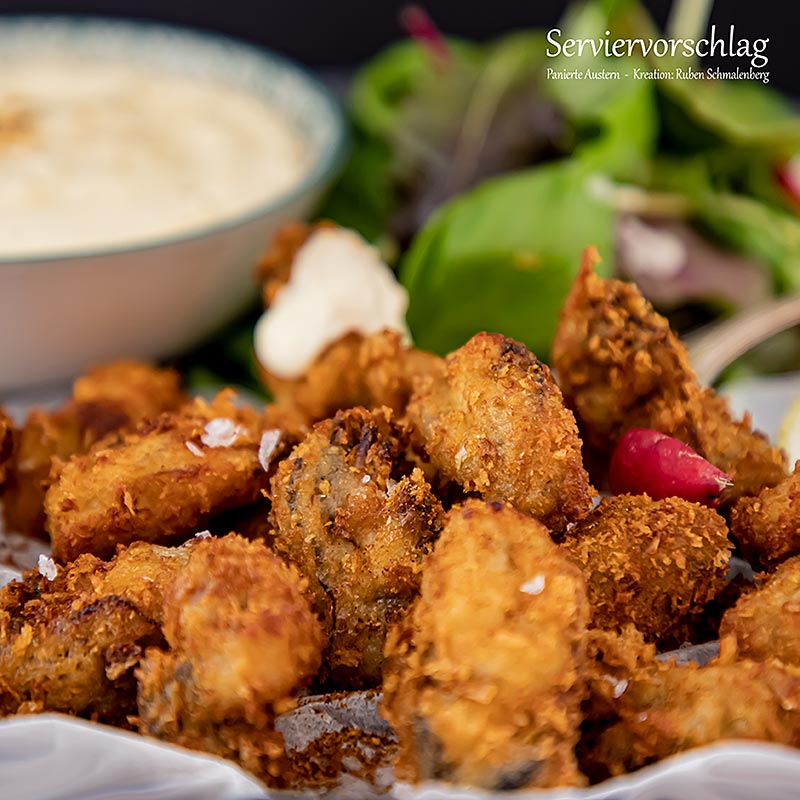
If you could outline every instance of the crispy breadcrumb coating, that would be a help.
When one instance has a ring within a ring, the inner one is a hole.
[[[573,752],[578,736],[589,608],[581,574],[551,538],[542,524],[504,504],[471,500],[451,510],[444,530],[425,566],[420,596],[387,640],[383,711],[401,742],[395,776],[404,781],[443,779],[493,790],[583,784]]]
[[[176,410],[187,400],[180,387],[180,376],[173,369],[159,369],[134,361],[122,360],[96,367],[74,382],[72,398],[54,412],[31,411],[18,435],[4,493],[3,511],[6,529],[34,536],[44,534],[44,498],[51,481],[51,467],[54,459],[67,460],[74,454],[86,452],[91,446],[113,432],[130,429],[144,418],[154,418],[166,411]],[[2,447],[0,447],[0,466],[2,462]]]
[[[164,634],[172,652],[191,667],[191,679],[205,712],[215,720],[240,713],[247,719],[257,718],[263,705],[283,699],[319,669],[323,637],[320,625],[304,595],[306,586],[293,567],[285,563],[260,542],[250,542],[234,534],[221,538],[211,537],[193,543],[188,564],[180,570],[165,597]]]
[[[187,564],[196,542],[192,542],[180,547],[166,547],[143,542],[135,542],[129,546],[118,548],[117,554],[106,564],[99,564],[89,556],[80,556],[69,568],[74,572],[82,563],[87,565],[86,572],[96,593],[121,597],[135,606],[138,611],[162,627],[164,620],[164,598],[176,576]]]
[[[192,544],[189,563],[176,576],[164,600],[164,631],[170,651],[150,649],[137,671],[140,731],[156,738],[230,758],[263,779],[276,778],[284,771],[282,737],[274,729],[275,712],[292,706],[291,695],[311,679],[319,667],[323,645],[322,629],[305,596],[306,586],[293,567],[284,563],[260,542],[249,542],[233,534],[225,537],[200,540]]]
[[[304,376],[296,380],[281,379],[261,369],[261,377],[280,409],[291,409],[305,420],[307,427],[314,422],[330,417],[338,411],[357,406],[372,408],[387,406],[400,415],[404,412],[411,394],[414,380],[431,373],[437,369],[441,359],[432,354],[410,347],[397,332],[384,330],[370,335],[352,332],[328,346],[309,368]]]
[[[800,472],[796,465],[793,473],[774,487],[767,486],[754,497],[742,498],[731,511],[731,533],[747,559],[768,568],[772,568],[789,557],[800,553]]]
[[[647,640],[675,642],[691,618],[702,615],[704,606],[725,588],[731,546],[723,518],[707,507],[676,498],[654,501],[645,495],[620,495],[603,499],[595,510],[570,531],[564,543],[572,559],[581,569],[585,578],[595,626],[607,629],[619,629],[627,623],[634,623]]]
[[[147,646],[160,642],[160,593],[184,558],[162,561],[164,549],[141,545],[134,554],[122,553],[109,565],[90,555],[81,556],[75,563],[59,569],[52,581],[35,571],[26,572],[21,582],[13,582],[0,589],[0,714],[59,711],[123,725],[136,708],[133,669]]]
[[[761,585],[740,597],[736,605],[724,614],[720,627],[720,638],[741,657],[757,661],[776,659],[786,664],[800,667],[800,556],[796,556],[780,565]]]
[[[573,416],[563,405],[561,393],[547,368],[524,345],[497,334],[480,333],[447,357],[440,371],[418,382],[407,411],[410,420],[416,427],[433,465],[445,479],[458,483],[466,492],[477,492],[486,500],[506,500],[520,510],[535,517],[555,532],[562,532],[568,523],[585,515],[591,507],[592,489],[581,459],[581,444]]]
[[[733,418],[728,404],[711,389],[701,389],[691,367],[686,348],[671,330],[666,319],[655,312],[634,284],[599,278],[594,272],[594,265],[599,259],[593,247],[585,251],[581,268],[563,307],[552,351],[553,364],[565,395],[581,423],[589,444],[609,453],[625,431],[634,427],[649,428],[680,439],[734,479],[735,486],[725,494],[730,499],[758,493],[764,486],[775,486],[786,474],[785,456],[761,434],[752,430],[749,416],[740,421]]]
[[[356,407],[319,424],[279,467],[271,486],[276,535],[274,548],[296,565],[309,582],[330,639],[326,662],[332,680],[339,686],[357,687],[374,685],[380,681],[386,631],[416,595],[422,560],[442,525],[443,509],[419,470],[406,463],[407,433],[394,422],[389,408],[372,412]]]
[[[581,766],[594,782],[625,773],[683,751],[722,740],[741,739],[767,741],[796,746],[800,745],[800,712],[797,701],[800,694],[800,671],[772,662],[733,661],[717,660],[701,667],[690,662],[679,666],[673,661],[653,661],[626,669],[619,661],[610,665],[595,664],[590,685],[595,708],[600,707],[599,695],[610,712],[606,720],[588,725],[580,748]]]
[[[235,407],[232,393],[222,392],[210,405],[199,398],[178,413],[162,415],[157,421],[144,424],[107,447],[96,448],[87,454],[74,457],[64,468],[45,498],[46,523],[56,560],[66,563],[85,551],[108,558],[118,545],[140,540],[169,545],[186,539],[221,511],[256,502],[269,477],[259,462],[258,454],[264,423],[263,418],[251,409]]]

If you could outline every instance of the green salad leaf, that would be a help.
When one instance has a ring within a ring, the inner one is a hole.
[[[724,144],[744,148],[741,160],[746,160],[748,154],[754,147],[786,154],[800,148],[800,116],[792,105],[778,92],[765,83],[746,80],[735,80],[684,78],[676,76],[654,80],[659,93],[664,137],[661,145],[674,150],[697,150]],[[619,3],[611,25],[616,36],[632,38],[656,38],[661,35],[642,3]],[[674,74],[678,68],[698,70],[699,66],[694,58],[687,58],[681,55],[658,57],[651,52],[647,59],[651,68]],[[751,65],[734,62],[722,71],[735,71],[737,66],[747,70]],[[688,1],[683,5],[691,11]]]
[[[560,56],[548,59],[548,66],[557,71],[579,70],[583,76],[579,79],[545,79],[544,90],[559,103],[573,123],[589,133],[575,149],[573,154],[600,171],[621,179],[631,180],[643,178],[654,152],[659,131],[657,106],[652,82],[636,78],[634,69],[644,67],[644,61],[636,58],[608,58],[596,56],[586,49],[583,56],[570,57]],[[600,3],[587,2],[573,5],[569,8],[562,24],[564,38],[589,39],[602,36],[610,25],[609,16]],[[619,73],[620,78],[588,77],[592,74],[602,74],[604,70],[610,73]]]
[[[710,192],[696,199],[695,219],[700,227],[735,252],[749,256],[771,268],[776,291],[780,293],[800,290],[800,220],[796,215],[770,206],[751,197],[723,192]]]
[[[701,149],[724,144],[745,148],[739,158],[744,162],[748,150],[758,148],[771,151],[778,155],[791,153],[800,148],[800,116],[786,99],[766,85],[742,80],[682,79],[661,80],[662,110],[666,135],[674,148]]]
[[[452,68],[443,69],[432,63],[427,53],[414,41],[406,40],[393,44],[373,59],[355,75],[351,89],[349,106],[354,122],[367,134],[381,140],[400,142],[408,145],[411,150],[427,146],[423,136],[418,136],[416,131],[403,131],[401,123],[405,121],[405,109],[407,101],[421,95],[430,97],[435,103],[428,108],[434,115],[439,114],[439,119],[426,120],[433,128],[443,120],[448,124],[449,113],[458,108],[481,72],[482,58],[480,46],[449,38],[447,42],[453,58]]]
[[[544,358],[548,354],[560,307],[576,272],[583,246],[597,245],[609,268],[613,242],[613,213],[591,195],[588,174],[579,162],[563,161],[491,180],[441,208],[417,238],[401,266],[400,276],[411,297],[408,320],[415,342],[421,347],[445,354],[480,330],[497,331],[521,340]]]
[[[577,269],[583,247],[596,244],[605,258],[605,270],[612,268],[615,212],[594,195],[590,186],[598,175],[616,179],[643,177],[653,156],[658,134],[657,112],[652,84],[633,78],[631,66],[628,78],[547,82],[547,92],[569,112],[582,132],[570,158],[486,182],[445,205],[434,215],[418,236],[401,266],[401,279],[409,290],[411,301],[408,318],[412,334],[421,347],[444,353],[455,348],[480,329],[499,331],[521,340],[542,356],[548,355],[559,311]],[[589,36],[606,25],[605,18],[594,3],[578,7],[565,24],[569,36]]]
[[[568,149],[569,131],[557,107],[540,92],[538,73],[544,58],[544,36],[540,33],[519,32],[482,46],[447,40],[450,56],[446,64],[435,60],[414,41],[392,46],[362,69],[354,79],[350,104],[356,147],[343,176],[320,213],[352,226],[373,241],[391,236],[404,247],[436,207],[485,178],[564,154]]]

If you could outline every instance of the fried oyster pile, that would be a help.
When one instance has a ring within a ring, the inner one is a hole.
[[[355,731],[393,760],[397,780],[444,780],[493,790],[587,785],[697,746],[724,739],[754,739],[800,746],[800,499],[800,476],[787,474],[784,456],[695,379],[682,344],[632,285],[599,278],[589,250],[562,313],[551,370],[523,345],[498,334],[480,333],[444,359],[414,350],[396,333],[352,334],[328,347],[298,381],[264,377],[276,400],[255,410],[225,391],[210,402],[183,396],[174,373],[126,361],[100,368],[77,381],[73,398],[52,414],[33,412],[20,429],[0,412],[0,481],[7,528],[49,537],[54,560],[0,590],[0,714],[57,711],[139,731],[146,736],[230,758],[273,787],[320,788],[346,760],[341,751],[334,767],[287,749],[280,722],[292,708],[309,709],[319,693],[380,692],[380,713],[392,731]],[[620,495],[596,500],[579,430],[601,468],[592,477],[598,487],[613,446],[631,426],[655,429],[684,441],[735,479],[718,510],[677,498]],[[267,303],[282,289],[296,251],[311,229],[294,227],[261,263]],[[703,666],[658,656],[661,651],[720,638],[719,655]],[[736,549],[763,572],[752,586],[728,577],[730,554]]]

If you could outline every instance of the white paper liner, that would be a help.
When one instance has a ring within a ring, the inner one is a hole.
[[[310,696],[299,701],[298,707],[278,718],[275,726],[284,735],[287,751],[304,751],[315,737],[328,733],[337,733],[347,729],[355,729],[365,733],[394,738],[391,726],[378,715],[377,708],[381,695],[377,692],[354,692],[349,694],[336,696],[332,699],[324,695]]]
[[[678,649],[657,655],[656,659],[662,661],[673,660],[678,664],[684,664],[692,662],[702,666],[708,663],[719,655],[719,641],[713,641],[701,644],[684,646]]]
[[[266,791],[256,780],[228,762],[99,725],[55,714],[12,718],[0,723],[0,797],[29,800],[248,800],[308,797],[307,793]],[[800,752],[789,747],[755,742],[725,742],[690,751],[631,774],[586,789],[564,788],[497,793],[431,782],[415,786],[397,783],[386,797],[398,800],[764,800],[797,800],[800,784]],[[325,795],[338,800],[376,796],[366,787],[346,780]],[[354,696],[358,716],[363,719],[364,699]],[[342,702],[337,700],[335,713],[342,721]],[[314,705],[325,705],[325,701],[315,697]]]
[[[419,786],[396,784],[393,795],[396,800],[797,800],[800,790],[800,754],[792,748],[769,744],[731,742],[712,745],[670,758],[635,773],[610,780],[587,789],[524,790],[502,794],[438,784]]]
[[[267,796],[264,787],[253,777],[226,761],[155,742],[144,737],[53,713],[13,718],[0,722],[0,796],[6,800],[169,800],[248,800]]]

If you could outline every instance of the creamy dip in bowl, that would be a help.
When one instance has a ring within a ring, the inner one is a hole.
[[[0,392],[72,376],[92,363],[124,355],[155,358],[175,354],[206,337],[234,315],[253,296],[252,265],[278,226],[288,219],[307,215],[342,163],[346,139],[340,109],[328,92],[299,68],[271,53],[224,38],[161,25],[86,18],[25,17],[0,21]]]
[[[93,58],[27,55],[0,61],[0,258],[49,254],[135,244],[190,231],[237,216],[294,188],[309,168],[309,148],[284,114],[251,93],[215,80],[195,81],[192,77],[130,62],[99,63]]]

